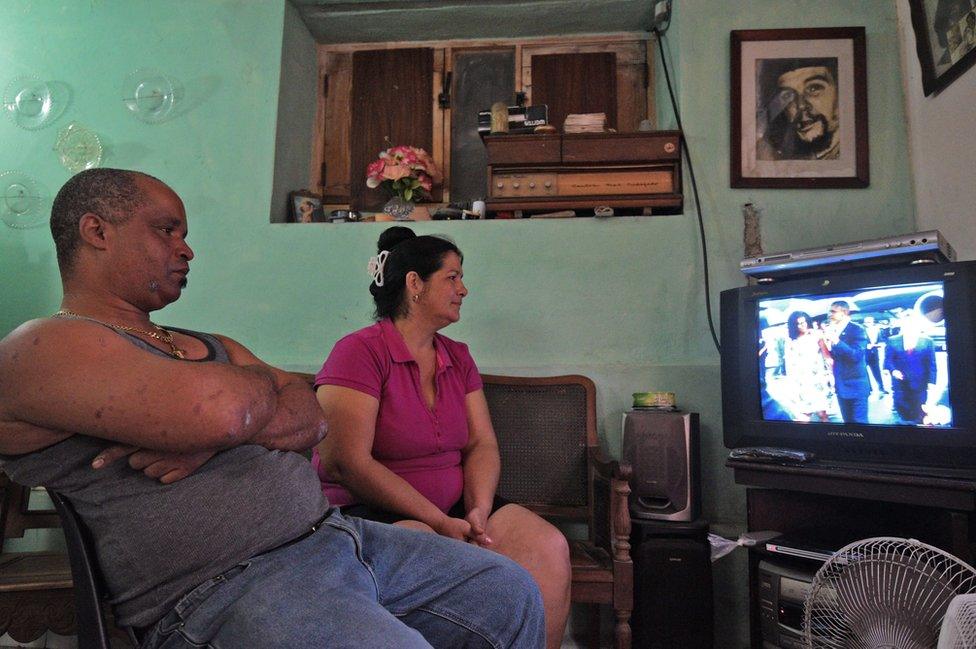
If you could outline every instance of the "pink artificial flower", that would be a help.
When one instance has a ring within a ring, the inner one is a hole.
[[[381,178],[382,176],[385,165],[384,161],[381,159],[377,159],[368,165],[367,170],[367,177],[376,178]]]
[[[411,176],[409,167],[403,164],[398,164],[396,165],[392,165],[386,166],[383,172],[383,178],[387,180],[395,181],[405,177]]]
[[[375,188],[385,183],[389,183],[389,189],[401,193],[408,187],[413,187],[414,196],[420,196],[431,191],[434,184],[440,183],[442,179],[441,173],[430,154],[421,148],[404,145],[397,145],[380,152],[377,159],[369,164],[366,171],[366,183],[368,187]]]

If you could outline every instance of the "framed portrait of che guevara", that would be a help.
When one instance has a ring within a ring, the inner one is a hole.
[[[731,31],[731,186],[742,188],[860,188],[869,186],[869,167],[866,72],[866,40],[864,27],[838,27]]]
[[[976,63],[976,0],[909,0],[913,30],[916,38],[916,48],[921,68],[923,89],[926,96],[938,93]]]

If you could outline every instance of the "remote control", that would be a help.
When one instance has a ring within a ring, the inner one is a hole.
[[[812,461],[816,456],[811,452],[793,449],[770,447],[743,447],[730,450],[729,459],[759,462],[770,462],[803,463]]]

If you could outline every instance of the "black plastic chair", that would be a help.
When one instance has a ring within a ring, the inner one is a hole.
[[[76,620],[78,649],[111,649],[108,628],[102,605],[105,593],[89,530],[80,519],[69,501],[58,493],[48,489],[48,493],[60,517],[66,541],[73,583],[76,606]],[[130,628],[128,634],[135,647],[139,645]]]

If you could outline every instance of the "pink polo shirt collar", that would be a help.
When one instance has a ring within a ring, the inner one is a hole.
[[[390,318],[384,318],[379,321],[381,333],[392,360],[398,363],[417,363],[408,349],[403,337]],[[452,361],[439,340],[440,335],[435,333],[434,345],[438,361],[437,374],[442,372],[453,365]]]

